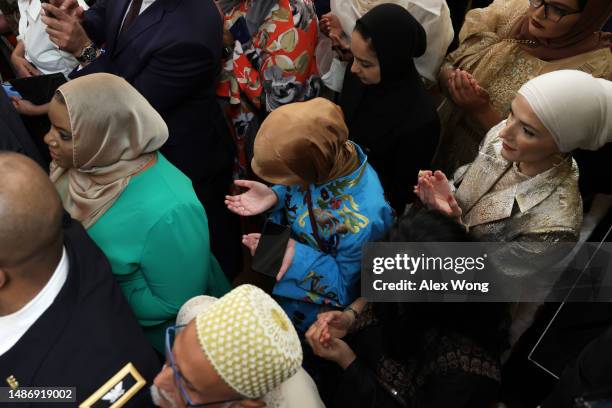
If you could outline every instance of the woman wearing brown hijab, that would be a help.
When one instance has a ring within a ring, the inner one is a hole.
[[[252,165],[253,170],[261,179],[275,185],[271,188],[260,182],[238,180],[236,184],[249,190],[241,195],[227,197],[226,203],[229,209],[242,216],[251,216],[270,210],[272,221],[290,226],[291,236],[282,266],[279,271],[273,293],[302,334],[315,319],[321,305],[337,308],[348,306],[358,295],[361,250],[363,243],[380,239],[391,224],[393,212],[385,200],[378,176],[368,163],[365,155],[357,145],[348,140],[348,131],[340,108],[325,99],[317,98],[310,101],[286,105],[274,110],[263,123],[256,137]],[[243,237],[243,242],[254,254],[260,234],[251,234]]]
[[[52,126],[45,139],[53,159],[50,175],[59,192],[66,210],[83,225],[108,258],[115,276],[146,335],[157,350],[163,353],[164,329],[173,323],[179,309],[185,301],[196,295],[207,294],[218,296],[229,290],[229,286],[216,260],[210,251],[207,218],[189,179],[157,151],[168,138],[168,130],[163,120],[142,95],[122,78],[108,74],[92,74],[73,80],[60,87],[50,104],[49,115]]]
[[[599,78],[612,79],[612,54],[608,37],[600,32],[612,11],[612,1],[606,0],[496,0],[488,8],[471,10],[467,15],[460,36],[460,48],[448,55],[441,70],[439,84],[447,96],[439,110],[443,130],[439,149],[434,160],[434,167],[444,169],[448,174],[461,165],[472,161],[476,156],[479,144],[488,130],[508,115],[511,103],[520,87],[529,80],[544,73],[566,69],[578,69]]]

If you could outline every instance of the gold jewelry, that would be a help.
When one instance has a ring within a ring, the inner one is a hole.
[[[523,44],[535,46],[539,44],[536,41],[532,40],[527,40],[529,39],[523,40],[515,39],[506,38],[506,39],[502,40],[510,43],[514,43]]]
[[[56,142],[52,142],[50,145],[53,147],[57,147],[58,145],[58,143]]]

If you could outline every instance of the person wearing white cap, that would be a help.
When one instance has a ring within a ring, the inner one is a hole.
[[[536,77],[522,86],[512,103],[509,117],[489,131],[474,162],[458,169],[451,184],[442,172],[421,171],[415,191],[426,206],[437,209],[462,222],[476,238],[482,241],[510,242],[497,257],[511,262],[501,262],[497,267],[508,276],[519,278],[544,270],[551,261],[561,261],[566,248],[555,244],[560,241],[577,241],[582,221],[582,201],[578,188],[578,168],[570,153],[576,149],[596,150],[612,140],[612,82],[575,70],[560,70]],[[513,330],[513,342],[522,330]],[[553,284],[548,277],[545,285]]]
[[[459,187],[453,194],[443,172],[422,171],[415,189],[424,203],[460,220],[481,240],[506,242],[528,238],[532,241],[544,240],[553,242],[561,239],[572,240],[577,239],[581,223],[582,205],[577,185],[578,169],[570,154],[575,149],[596,150],[612,140],[612,82],[575,70],[561,70],[539,76],[522,86],[512,104],[512,110],[508,118],[490,130],[475,161],[457,170],[453,183]]]
[[[210,406],[237,408],[242,407],[315,408],[324,407],[313,381],[301,367],[302,351],[298,336],[292,324],[280,306],[269,295],[253,285],[241,285],[219,299],[208,296],[196,296],[183,305],[177,316],[177,325],[168,329],[166,339],[166,364],[156,378],[151,389],[153,400],[159,407]]]

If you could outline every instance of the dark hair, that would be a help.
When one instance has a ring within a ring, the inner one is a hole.
[[[588,1],[589,0],[578,0],[579,6],[579,8],[581,11],[584,10]]]
[[[391,357],[402,360],[409,358],[420,349],[423,335],[432,328],[442,334],[457,333],[470,339],[495,355],[501,352],[507,345],[509,317],[507,303],[404,303],[396,302],[394,303],[377,303],[373,305],[375,314],[381,323],[384,347]],[[425,209],[417,209],[413,209],[404,215],[396,222],[387,235],[386,241],[393,242],[475,242],[476,240],[456,221],[437,211]]]
[[[364,39],[366,41],[367,41],[371,40],[372,36],[370,32],[363,22],[359,19],[358,21],[357,19],[354,29],[354,31],[358,32]]]

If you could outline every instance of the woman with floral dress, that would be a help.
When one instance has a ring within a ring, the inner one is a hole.
[[[307,100],[317,96],[321,87],[314,56],[318,38],[318,23],[312,0],[220,0],[218,4],[224,15],[225,40],[226,50],[220,80],[217,87],[217,94],[224,108],[237,149],[237,159],[234,174],[235,178],[242,178],[248,175],[248,163],[251,155],[251,145],[260,123],[267,114],[276,108],[288,103]]]

